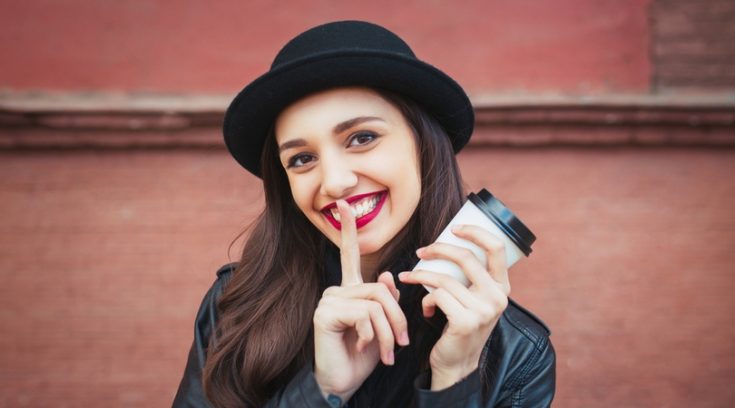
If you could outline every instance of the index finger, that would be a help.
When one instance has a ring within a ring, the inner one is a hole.
[[[340,215],[341,231],[340,253],[342,272],[342,279],[341,286],[348,286],[357,285],[363,283],[360,267],[360,259],[359,246],[357,236],[356,220],[351,207],[343,200],[338,200],[336,204]]]
[[[487,268],[494,280],[505,286],[509,286],[509,280],[507,263],[506,258],[505,246],[503,241],[484,228],[472,225],[461,225],[452,230],[453,234],[461,238],[469,240],[484,250],[487,255]]]

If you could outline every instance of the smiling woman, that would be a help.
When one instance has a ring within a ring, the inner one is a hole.
[[[356,217],[360,253],[364,262],[374,264],[379,251],[406,225],[417,207],[421,192],[419,160],[413,131],[398,108],[374,91],[363,88],[337,88],[305,97],[285,109],[276,119],[275,134],[295,203],[305,216],[335,245],[339,245],[341,226],[335,200],[345,199],[352,207]],[[363,267],[362,272],[374,276],[375,272]]]
[[[297,36],[279,52],[270,71],[246,86],[230,105],[224,123],[225,140],[233,156],[244,167],[262,179],[267,203],[244,247],[240,263],[224,266],[202,303],[195,325],[195,341],[173,406],[366,407],[509,407],[550,405],[555,389],[555,356],[544,324],[507,298],[510,288],[502,241],[480,227],[460,227],[452,233],[484,249],[487,263],[460,247],[433,242],[464,202],[461,179],[454,154],[464,146],[472,133],[474,117],[467,95],[449,76],[419,60],[402,40],[384,28],[366,22],[346,21],[318,26]],[[421,259],[441,259],[458,264],[470,283],[466,286],[446,276],[426,271],[407,272]],[[423,285],[435,287],[429,295]]]

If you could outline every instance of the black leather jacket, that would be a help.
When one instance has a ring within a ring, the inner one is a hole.
[[[540,320],[511,300],[487,342],[480,366],[486,373],[485,393],[477,370],[458,383],[444,390],[436,392],[429,390],[430,378],[428,373],[420,375],[414,383],[415,402],[417,407],[468,407],[549,407],[555,393],[555,353],[549,338],[550,332]],[[217,279],[206,294],[196,317],[193,343],[183,377],[173,403],[174,408],[193,407],[211,407],[203,393],[201,376],[206,357],[206,348],[217,321],[216,302],[234,267],[234,263],[223,267],[217,273]],[[307,365],[267,403],[266,407],[297,407],[330,408],[314,378],[312,368]]]

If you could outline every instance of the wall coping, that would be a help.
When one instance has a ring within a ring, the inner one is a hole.
[[[148,111],[171,112],[223,112],[236,94],[191,94],[128,92],[81,92],[17,91],[0,89],[0,111],[31,112],[88,111],[92,112],[107,111],[128,111],[139,112]],[[469,95],[473,105],[477,109],[501,107],[590,107],[594,106],[607,107],[710,108],[735,108],[735,91],[718,93],[706,92],[677,92],[653,94],[607,94],[601,95],[529,94],[497,94],[477,93]]]
[[[471,99],[476,111],[476,135],[470,145],[507,145],[530,146],[567,144],[582,145],[636,144],[641,141],[640,135],[645,134],[645,143],[657,145],[722,145],[735,146],[735,93],[678,93],[674,94],[624,94],[583,96],[548,94],[538,95],[507,95],[473,94]],[[216,94],[178,94],[106,92],[45,92],[0,90],[0,148],[36,147],[221,146],[222,142],[219,130],[225,109],[234,95]]]

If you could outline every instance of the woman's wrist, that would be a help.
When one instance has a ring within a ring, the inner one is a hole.
[[[439,391],[448,388],[464,379],[477,369],[478,365],[479,364],[475,363],[459,367],[447,368],[440,369],[431,367],[431,391]]]
[[[349,400],[356,390],[351,390],[341,391],[327,385],[322,382],[315,369],[314,376],[317,384],[325,400],[329,403],[331,407],[339,407],[343,406],[345,402]]]
[[[325,389],[321,388],[322,395],[327,402],[329,403],[330,407],[342,407],[349,398],[349,394],[341,394],[334,392],[329,391],[325,391]]]

